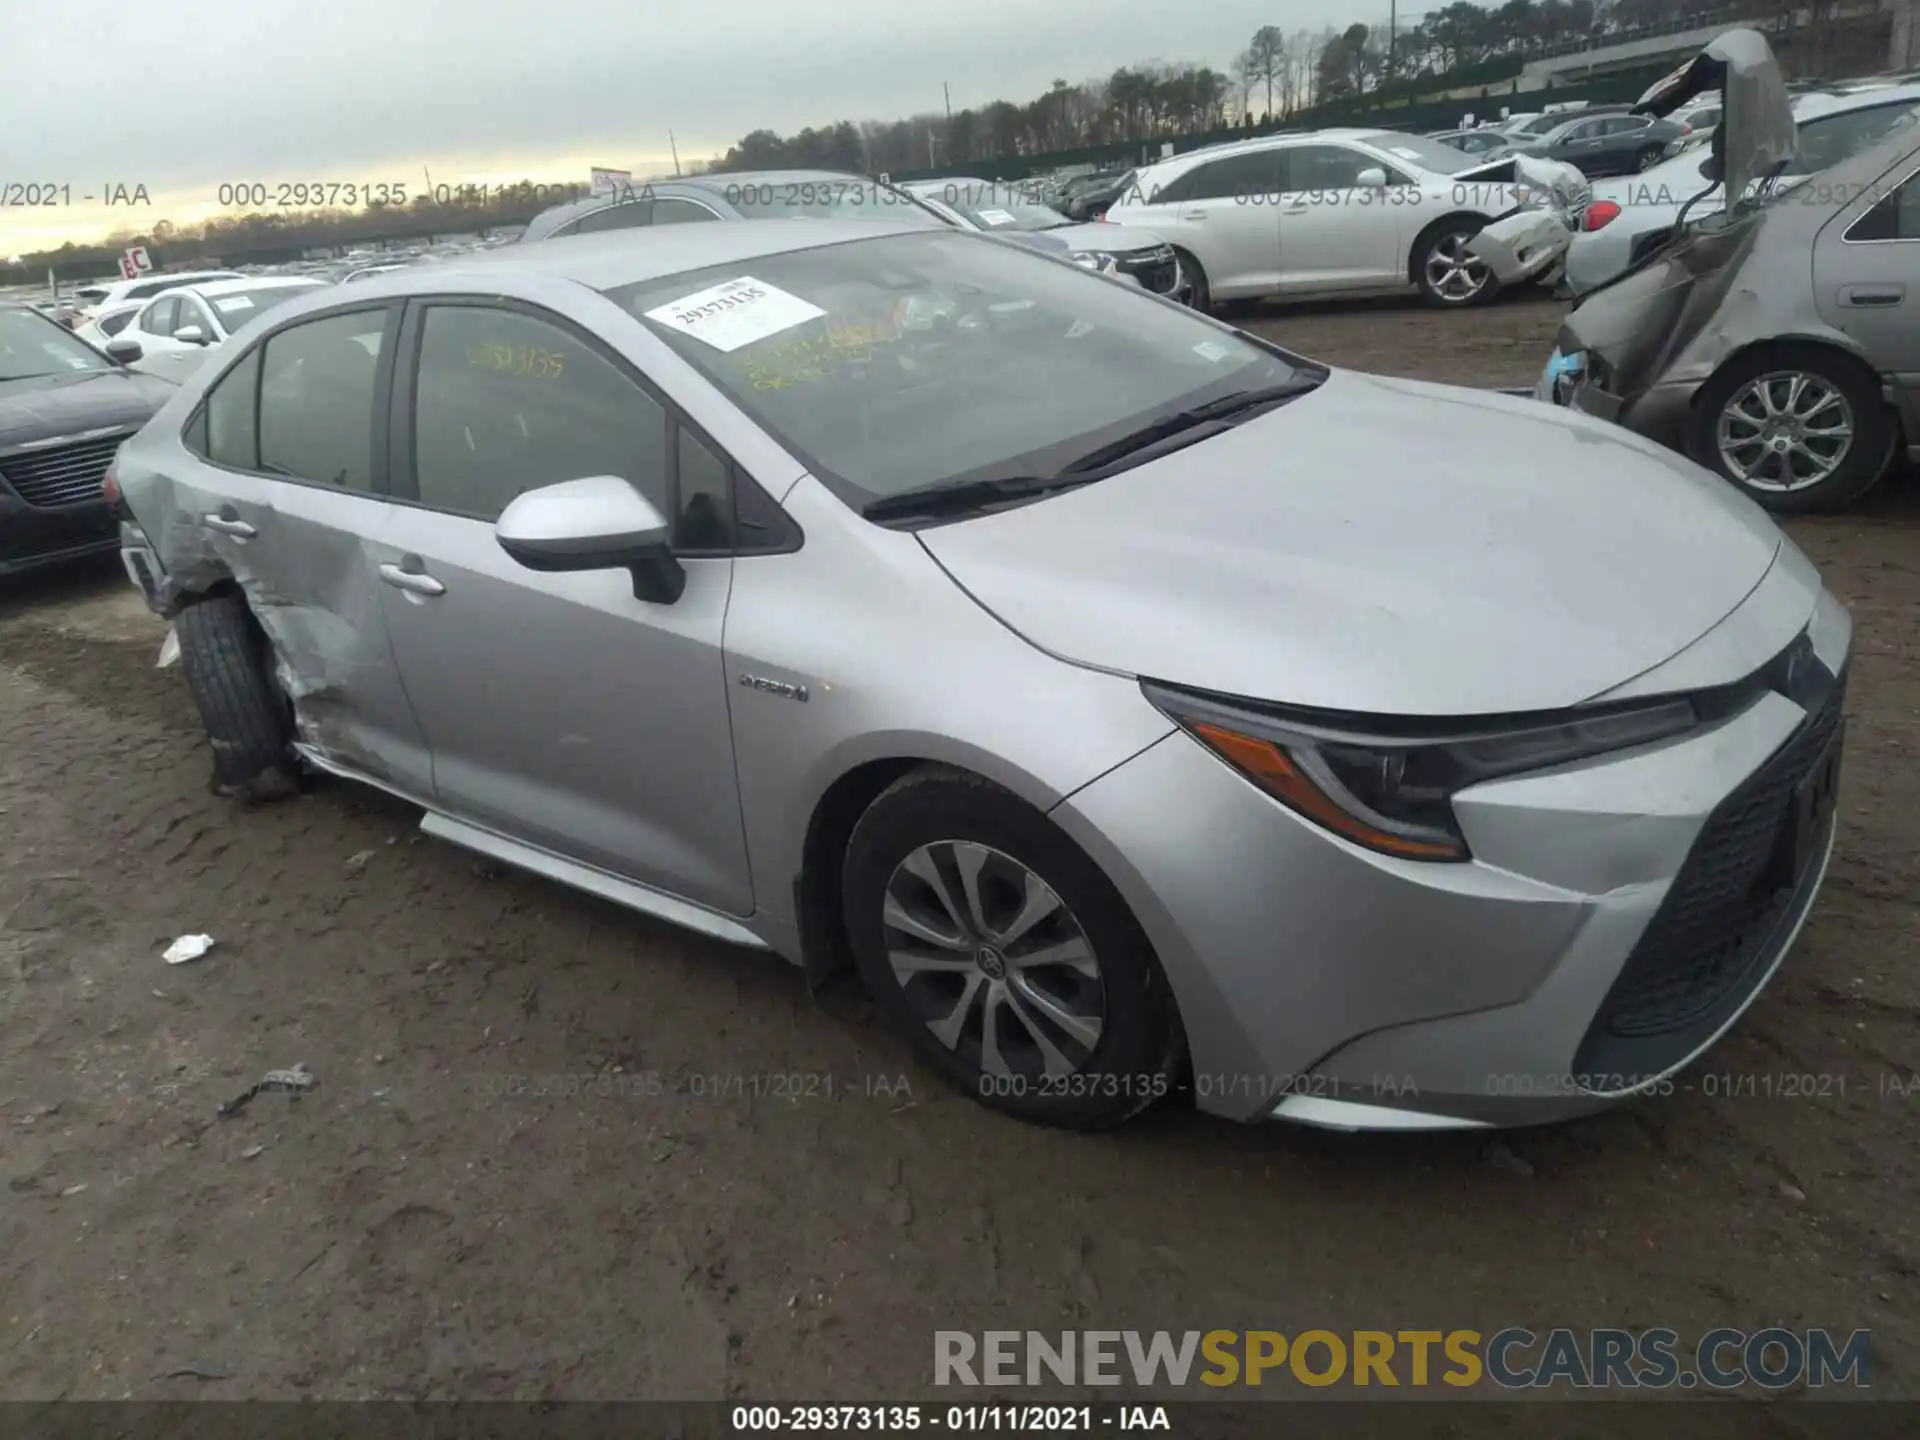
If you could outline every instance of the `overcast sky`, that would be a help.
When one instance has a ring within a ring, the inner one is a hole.
[[[585,183],[589,166],[669,171],[668,129],[686,160],[714,157],[747,132],[939,110],[946,80],[955,110],[1000,98],[1031,99],[1057,78],[1077,81],[1152,59],[1226,65],[1262,23],[1291,30],[1386,16],[1387,0],[1340,4],[1335,0],[977,0],[948,5],[852,0],[802,7],[771,0],[346,0],[294,7],[285,0],[173,0],[160,11],[111,0],[14,0],[0,29],[0,181],[72,185],[71,207],[0,209],[0,256],[211,213],[221,182],[406,182],[494,182],[522,178]],[[153,208],[108,211],[79,201],[111,184],[146,186]]]

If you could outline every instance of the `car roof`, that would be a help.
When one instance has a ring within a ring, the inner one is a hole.
[[[287,288],[309,288],[324,286],[325,282],[294,276],[263,276],[197,282],[180,288],[191,288],[198,294],[210,297],[264,289]]]
[[[1796,122],[1837,114],[1910,102],[1920,102],[1920,82],[1891,82],[1865,87],[1842,87],[1804,92],[1793,97],[1792,108]]]
[[[473,254],[432,266],[414,267],[375,277],[353,288],[354,299],[406,294],[415,289],[446,290],[469,277],[481,282],[504,271],[553,276],[601,291],[682,273],[885,235],[928,234],[928,227],[881,220],[775,219],[731,221],[723,225],[675,225],[576,235]],[[960,233],[943,226],[936,233]]]

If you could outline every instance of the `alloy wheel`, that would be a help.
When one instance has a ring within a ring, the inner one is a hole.
[[[1847,398],[1834,384],[1818,375],[1800,371],[1781,371],[1760,375],[1739,388],[1722,407],[1716,426],[1716,444],[1727,473],[1754,489],[1778,493],[1804,490],[1828,480],[1847,458],[1854,440],[1854,418]]]
[[[1064,1076],[1079,1072],[1099,1045],[1106,1017],[1106,997],[1100,964],[1082,926],[1054,889],[1020,861],[991,847],[971,841],[941,840],[915,848],[894,870],[884,891],[883,922],[888,961],[909,1007],[940,1043],[988,1077]]]
[[[1448,303],[1463,304],[1478,296],[1491,278],[1486,263],[1470,254],[1467,247],[1470,236],[1467,232],[1453,232],[1439,237],[1429,250],[1425,264],[1428,287],[1435,296]]]

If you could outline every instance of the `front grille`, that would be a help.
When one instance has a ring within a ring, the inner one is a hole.
[[[1146,289],[1163,294],[1171,292],[1177,281],[1178,268],[1172,247],[1163,246],[1156,249],[1119,257],[1118,264],[1120,271],[1135,278]]]
[[[119,446],[128,438],[128,431],[112,435],[26,453],[0,460],[0,477],[28,504],[41,508],[52,508],[101,499],[103,478]]]
[[[1765,975],[1786,927],[1807,902],[1820,870],[1817,844],[1798,874],[1776,874],[1776,857],[1800,786],[1824,758],[1841,720],[1845,691],[1845,674],[1832,683],[1819,710],[1710,816],[1656,914],[1630,956],[1579,1051],[1575,1068],[1585,1072],[1650,1077],[1683,1061],[1740,1007]]]

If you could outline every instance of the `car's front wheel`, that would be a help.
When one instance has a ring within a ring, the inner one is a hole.
[[[1129,1119],[1172,1089],[1185,1055],[1174,999],[1147,939],[1113,885],[1077,845],[1043,815],[1009,792],[973,774],[930,765],[904,777],[877,798],[856,825],[847,850],[842,887],[845,927],[865,984],[892,1023],[909,1036],[927,1063],[962,1090],[992,1107],[1032,1121],[1073,1128],[1101,1128]]]
[[[1446,308],[1463,308],[1488,300],[1497,288],[1490,267],[1469,252],[1468,243],[1485,226],[1483,221],[1465,219],[1447,223],[1419,239],[1413,257],[1412,269],[1417,286],[1427,303]]]
[[[1765,508],[1780,515],[1836,511],[1865,494],[1888,468],[1894,426],[1870,369],[1848,355],[1819,346],[1786,344],[1766,346],[1736,358],[1709,379],[1696,395],[1689,444],[1695,458],[1734,483]]]
[[[1208,278],[1199,261],[1187,251],[1176,249],[1176,256],[1182,277],[1187,286],[1186,304],[1203,314],[1211,313],[1213,303]]]

